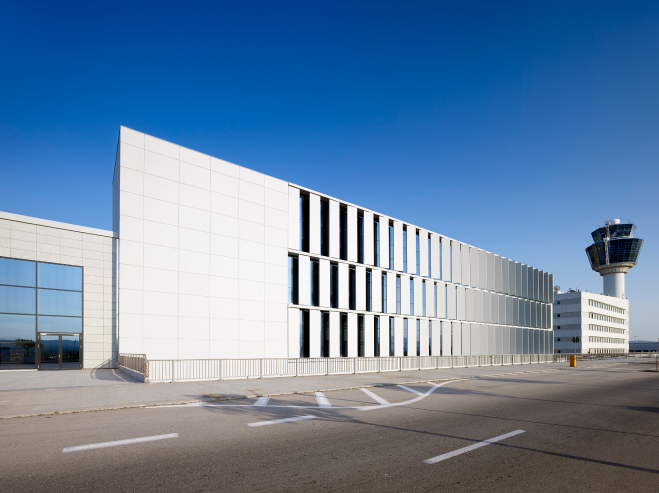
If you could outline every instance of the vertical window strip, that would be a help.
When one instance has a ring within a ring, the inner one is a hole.
[[[420,356],[420,319],[416,319],[416,356]]]
[[[390,270],[394,270],[394,229],[393,224],[390,223],[389,228],[389,268]]]
[[[382,273],[382,313],[387,313],[387,275],[386,273]]]
[[[403,341],[403,356],[408,356],[408,320],[406,317],[404,320]]]
[[[379,268],[380,265],[380,238],[379,219],[375,219],[373,225],[374,247],[374,265]]]
[[[417,229],[416,236],[416,275],[421,275],[420,270],[420,241],[419,232]]]
[[[406,273],[408,272],[407,257],[407,230],[405,225],[403,228],[403,272]]]

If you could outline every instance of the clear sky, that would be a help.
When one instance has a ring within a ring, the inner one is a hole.
[[[556,285],[601,293],[601,276],[591,271],[584,249],[592,242],[589,233],[608,218],[632,219],[645,242],[638,264],[626,277],[631,307],[631,338],[659,338],[657,310],[658,245],[659,111],[659,1],[642,2],[572,1],[530,2],[177,2],[3,2],[0,8],[0,210],[105,229],[111,229],[111,179],[120,124],[407,221],[553,273]]]

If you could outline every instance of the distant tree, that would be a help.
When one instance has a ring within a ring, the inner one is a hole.
[[[34,348],[35,346],[35,342],[31,340],[18,338],[15,342],[17,346],[23,348],[26,352],[26,354],[30,354],[29,353],[30,348]]]

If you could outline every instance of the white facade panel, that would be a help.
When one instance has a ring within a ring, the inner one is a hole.
[[[379,216],[380,232],[380,266],[389,269],[393,269],[393,266],[389,266],[389,219],[384,216]]]
[[[316,194],[310,193],[309,196],[309,252],[316,255],[320,254],[320,196]]]
[[[311,358],[319,358],[321,355],[320,351],[321,347],[321,314],[320,310],[310,310],[310,328],[309,332],[310,340],[310,352],[309,354]]]
[[[396,274],[390,271],[386,273],[387,275],[387,313],[392,314],[396,314]]]
[[[411,274],[418,275],[416,268],[416,228],[408,225],[407,228],[407,272]]]
[[[461,276],[463,285],[471,286],[470,277],[470,250],[469,246],[461,243],[460,245],[461,257],[461,265],[462,271]]]
[[[474,290],[474,318],[476,322],[484,323],[483,304],[483,291],[479,290]]]
[[[453,348],[452,346],[453,355],[462,355],[462,324],[459,322],[452,322],[452,336],[453,342],[452,340]]]
[[[339,276],[339,287],[338,291],[339,303],[339,309],[349,309],[349,268],[348,264],[342,263],[338,263]]]
[[[431,317],[436,317],[435,308],[435,284],[431,279],[426,279],[425,283],[426,285],[426,315],[424,316]]]
[[[355,262],[357,261],[357,251],[358,247],[357,240],[357,208],[353,206],[347,206],[347,225],[348,247],[348,261]]]
[[[413,318],[408,318],[408,349],[407,356],[417,356],[417,320],[419,319]]]
[[[299,189],[293,187],[289,187],[289,200],[288,215],[289,219],[288,230],[288,246],[292,249],[299,250],[300,246],[300,204],[299,206],[300,193]]]
[[[442,323],[438,320],[431,320],[432,330],[432,339],[431,350],[432,356],[440,356],[441,354],[442,341],[441,340],[441,327]]]
[[[423,293],[423,281],[421,277],[416,277],[413,279],[414,285],[414,315],[419,317],[424,316],[423,309],[424,300]]]
[[[366,308],[366,268],[360,265],[355,266],[356,276],[356,309],[359,311],[364,311]]]
[[[406,315],[411,315],[410,308],[410,280],[410,276],[405,275],[401,275],[401,314]]]
[[[432,277],[429,274],[428,257],[428,234],[429,234],[427,230],[420,230],[419,235],[419,246],[420,252],[419,256],[420,264],[420,271],[419,275],[426,277]]]
[[[394,344],[395,356],[403,356],[404,346],[404,321],[403,317],[398,316],[394,318]]]
[[[494,255],[495,282],[494,291],[498,293],[502,293],[503,291],[502,259],[499,255]]]
[[[457,297],[457,313],[456,318],[459,320],[466,320],[466,301],[465,288],[461,286],[458,286],[456,291]]]
[[[450,241],[448,238],[442,237],[440,246],[441,248],[442,276],[442,280],[446,282],[452,282],[451,275],[451,254]]]
[[[358,357],[358,350],[357,317],[357,313],[348,313],[348,357]]]
[[[502,292],[505,294],[510,295],[509,268],[509,259],[505,258],[502,258]]]
[[[437,318],[443,319],[447,319],[447,287],[446,283],[442,282],[437,282]]]
[[[441,351],[443,356],[448,356],[452,355],[451,338],[452,340],[452,331],[451,322],[444,321],[440,322],[441,336]]]
[[[495,265],[494,254],[488,251],[487,258],[487,290],[494,292],[496,283],[495,274]]]
[[[340,312],[331,311],[329,312],[330,322],[330,357],[340,357]]]
[[[474,290],[470,288],[466,288],[465,295],[465,302],[466,320],[472,322],[476,321],[475,320]]]
[[[382,312],[382,271],[378,269],[372,269],[371,275],[372,283],[372,311],[376,313]]]
[[[461,262],[461,258],[460,243],[452,240],[451,245],[452,274],[452,283],[462,284],[461,268],[462,270]]]
[[[455,320],[457,316],[457,308],[456,303],[457,295],[456,286],[449,284],[447,287],[447,319]]]
[[[319,259],[319,303],[321,307],[330,307],[330,261],[325,259]]]
[[[487,272],[488,253],[483,250],[479,250],[479,287],[482,289],[487,289],[488,281],[487,283],[488,270]]]
[[[296,308],[288,308],[288,357],[292,358],[299,357],[299,353],[300,349],[299,345],[300,335],[300,310]]]
[[[431,270],[432,278],[437,279],[441,279],[440,251],[440,236],[434,233],[430,233],[431,243]]]
[[[462,323],[462,355],[469,355],[473,354],[471,351],[471,324],[467,323]]]
[[[420,356],[430,356],[429,339],[431,329],[431,324],[429,320],[421,320],[420,325]]]
[[[401,272],[403,271],[403,224],[399,221],[394,221],[394,270]]]
[[[469,248],[470,268],[470,285],[474,287],[479,287],[479,249],[472,247]]]
[[[492,323],[491,297],[492,293],[488,292],[482,292],[483,300],[483,321],[486,323]]]

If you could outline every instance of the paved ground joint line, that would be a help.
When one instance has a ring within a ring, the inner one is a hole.
[[[171,434],[159,435],[153,436],[106,442],[77,446],[67,447],[62,450],[63,453],[66,453],[80,451],[124,445],[139,443],[174,438],[180,436],[176,433]]]
[[[433,464],[462,454],[497,442],[525,432],[524,430],[517,430],[512,432],[489,439],[469,446],[428,459],[422,462],[428,464]]]
[[[263,426],[268,425],[304,420],[316,418],[316,416],[312,415],[307,415],[301,416],[296,417],[279,419],[267,421],[248,423],[248,426],[253,427]]]

